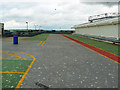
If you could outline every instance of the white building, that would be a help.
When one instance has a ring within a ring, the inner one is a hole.
[[[0,23],[0,35],[2,35],[4,30],[4,23]]]
[[[102,20],[99,20],[95,22],[90,22],[78,25],[73,26],[72,28],[76,29],[75,30],[75,34],[87,35],[92,36],[104,37],[109,38],[113,38],[119,40],[120,40],[120,29],[119,31],[120,27],[119,29],[120,22],[118,18],[118,17],[114,18]]]

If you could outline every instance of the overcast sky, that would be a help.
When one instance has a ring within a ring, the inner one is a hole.
[[[117,1],[119,0],[114,0],[115,1],[117,2],[112,2],[113,0],[109,0],[109,2],[105,1],[103,2],[99,0],[99,2],[95,1],[94,2],[86,0],[82,1],[83,0],[33,0],[29,0],[29,2],[26,0],[20,0],[20,2],[13,0],[9,0],[5,1],[4,0],[0,1],[0,22],[4,22],[5,23],[5,27],[6,29],[13,28],[26,28],[26,23],[24,22],[28,21],[29,23],[29,28],[34,28],[34,24],[36,24],[42,28],[45,29],[69,29],[74,25],[83,23],[88,22],[88,17],[94,15],[111,12],[118,12],[118,5]]]

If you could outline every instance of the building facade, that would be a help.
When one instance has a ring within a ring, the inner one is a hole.
[[[119,28],[120,22],[118,18],[117,16],[117,18],[113,18],[105,20],[102,20],[94,22],[90,22],[78,25],[73,26],[72,28],[76,29],[75,30],[75,34],[87,35],[92,36],[103,37],[115,39],[120,40],[120,33]]]
[[[4,23],[0,23],[0,35],[3,35],[4,29]]]

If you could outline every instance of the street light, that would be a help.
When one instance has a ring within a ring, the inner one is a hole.
[[[36,31],[36,25],[34,23],[35,29]]]
[[[39,31],[40,29],[41,25],[40,27],[39,25]]]
[[[28,22],[26,22],[27,28],[28,31]]]
[[[36,26],[39,26],[35,24],[34,27],[35,25],[35,29],[36,31]]]

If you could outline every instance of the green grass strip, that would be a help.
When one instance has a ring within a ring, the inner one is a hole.
[[[120,52],[120,50],[119,50],[120,46],[115,45],[107,43],[108,42],[104,42],[95,40],[85,37],[81,37],[69,34],[65,34],[65,35],[75,39],[83,42],[96,47],[104,50],[114,54],[117,55],[119,55],[120,56],[119,52],[118,54],[118,49]]]
[[[33,60],[2,60],[2,71],[0,67],[0,71],[7,72],[5,71],[12,72],[25,72],[29,66],[32,61]]]
[[[0,73],[0,90],[2,90],[2,73]]]
[[[2,75],[2,87],[3,89],[10,88],[15,88],[19,82],[23,75],[24,74],[13,73],[15,74],[11,73],[4,73],[0,74],[1,77]]]
[[[35,36],[22,39],[22,40],[26,40],[37,41],[45,41],[49,35],[50,34],[40,34]]]

